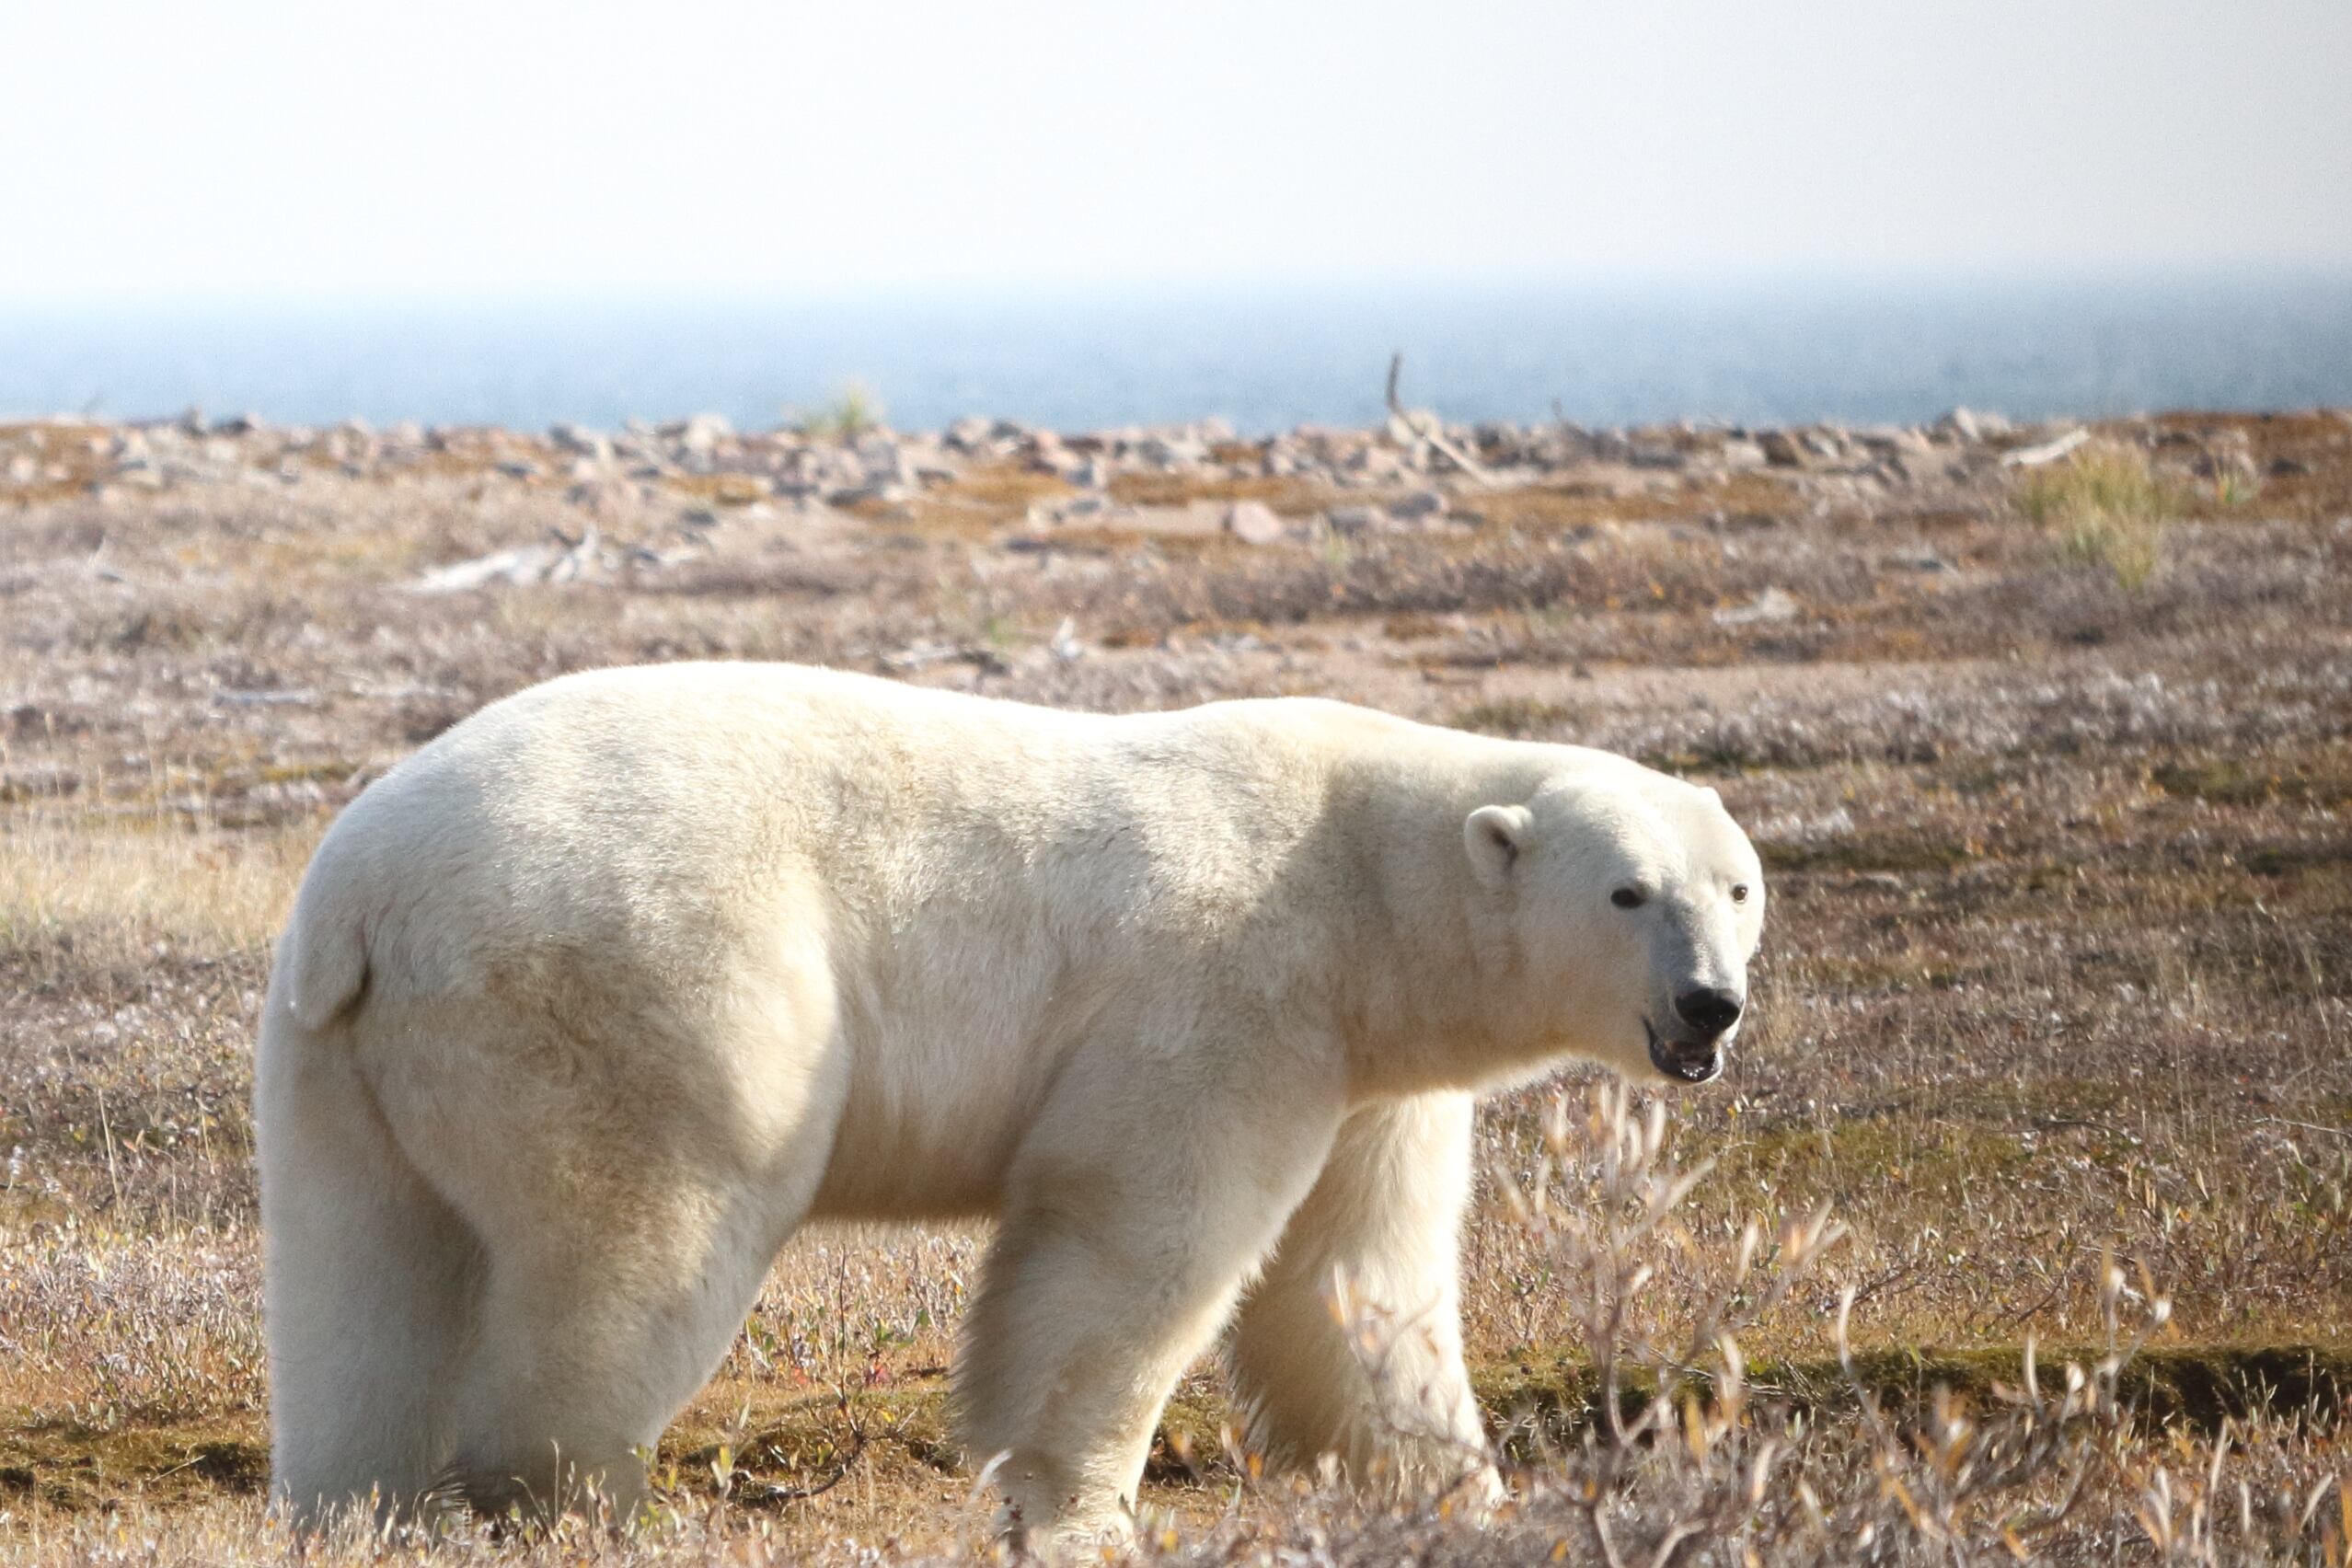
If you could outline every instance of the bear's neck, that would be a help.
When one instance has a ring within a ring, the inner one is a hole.
[[[1351,1090],[1360,1098],[1493,1087],[1539,1073],[1568,1053],[1549,1020],[1551,997],[1539,978],[1526,974],[1508,912],[1480,887],[1470,871],[1460,824],[1480,805],[1525,800],[1536,782],[1515,766],[1470,771],[1437,765],[1399,775],[1393,756],[1366,778],[1343,814],[1361,833],[1351,847],[1352,879],[1361,894],[1343,917],[1332,1005],[1346,1046]]]

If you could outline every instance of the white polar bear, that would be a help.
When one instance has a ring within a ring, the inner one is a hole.
[[[1456,1234],[1470,1183],[1471,1093],[1579,1055],[1633,1075],[1705,1082],[1736,1027],[1766,900],[1757,856],[1714,795],[1599,751],[1473,737],[1327,701],[1276,698],[1123,718],[1060,712],[790,665],[679,664],[571,675],[491,706],[375,784],[333,825],[306,876],[265,1005],[257,1072],[276,1493],[304,1527],[356,1500],[404,1517],[454,1490],[489,1510],[573,1505],[589,1484],[627,1510],[646,1487],[639,1456],[722,1359],[783,1240],[807,1217],[998,1220],[955,1373],[962,1433],[975,1464],[992,1458],[1014,1516],[1058,1539],[1120,1529],[1170,1384],[1222,1326],[1254,1445],[1293,1460],[1335,1452],[1355,1475],[1493,1481],[1458,1342]],[[1372,1378],[1327,1303],[1335,1282],[1406,1329]]]

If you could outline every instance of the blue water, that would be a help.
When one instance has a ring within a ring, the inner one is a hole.
[[[1567,417],[1594,425],[1687,418],[1753,422],[1921,421],[1960,404],[2025,417],[2107,414],[2179,407],[2259,409],[2352,403],[2352,269],[2334,273],[1988,282],[1750,280],[1701,283],[1239,289],[1143,294],[722,303],[650,299],[558,306],[228,307],[26,313],[0,305],[0,415],[78,411],[127,419],[201,409],[298,421],[491,422],[521,427],[717,410],[744,428],[765,427],[860,382],[901,428],[933,428],[969,412],[1008,416],[1071,430],[1224,416],[1244,431],[1377,419],[1389,352],[1405,352],[1407,400],[1462,420]]]

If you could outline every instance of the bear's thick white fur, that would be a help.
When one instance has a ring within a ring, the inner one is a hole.
[[[1755,854],[1713,795],[1598,751],[1472,737],[1319,699],[1245,701],[1125,718],[1059,712],[790,665],[679,664],[571,675],[488,708],[371,787],[331,829],[306,876],[266,1002],[257,1072],[277,1494],[306,1526],[356,1499],[398,1517],[454,1491],[490,1509],[568,1505],[591,1483],[625,1509],[646,1485],[638,1456],[721,1361],[783,1240],[807,1217],[997,1219],[956,1373],[963,1436],[1027,1525],[1063,1537],[1119,1528],[1170,1383],[1220,1330],[1257,1445],[1295,1460],[1333,1452],[1358,1477],[1491,1480],[1457,1327],[1457,1227],[1470,1184],[1471,1093],[1578,1055],[1644,1078],[1711,1076],[1722,1042],[1689,1038],[1676,1004],[1693,986],[1740,997],[1765,904]],[[1334,1292],[1394,1332],[1373,1372],[1331,1305]]]

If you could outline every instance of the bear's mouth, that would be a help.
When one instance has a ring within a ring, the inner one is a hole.
[[[1643,1022],[1651,1062],[1662,1074],[1684,1084],[1700,1085],[1712,1080],[1724,1071],[1724,1059],[1719,1041],[1671,1041],[1662,1038],[1645,1017]]]

